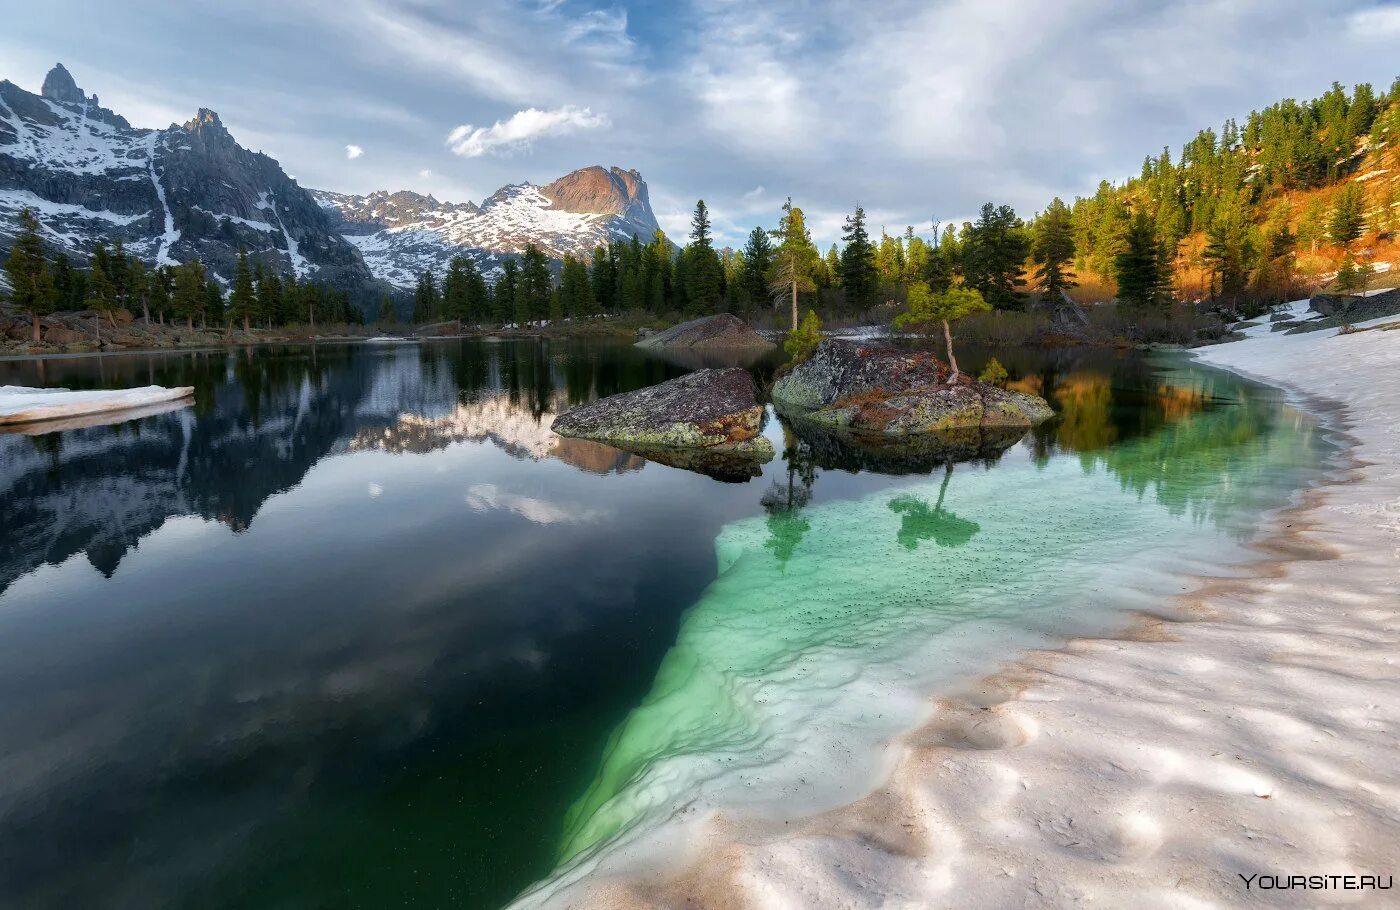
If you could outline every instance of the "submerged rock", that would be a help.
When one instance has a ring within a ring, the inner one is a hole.
[[[772,349],[774,344],[760,335],[733,314],[721,314],[684,322],[663,331],[649,335],[636,343],[640,348],[751,348]]]
[[[807,421],[797,420],[788,424],[816,467],[824,470],[867,471],[890,475],[928,474],[938,467],[969,461],[992,463],[1030,431],[1026,428],[1008,427],[968,427],[904,436],[869,434],[832,430]]]
[[[753,379],[746,369],[705,369],[647,388],[614,395],[569,411],[554,420],[553,431],[563,436],[592,439],[647,456],[688,450],[741,456],[760,461],[770,460],[775,453],[772,444],[761,435],[764,410],[757,400]]]
[[[897,437],[973,427],[1029,428],[1053,416],[1053,410],[1039,397],[972,380],[964,376],[949,384],[949,369],[929,352],[870,345],[830,338],[821,343],[812,357],[778,380],[772,392],[774,404],[785,416],[844,431]]]

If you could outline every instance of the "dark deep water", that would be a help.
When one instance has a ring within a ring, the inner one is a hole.
[[[0,362],[0,384],[94,387],[195,385],[195,405],[124,423],[40,435],[0,434],[0,907],[216,908],[434,906],[499,907],[555,865],[566,811],[595,779],[606,740],[648,691],[682,618],[716,576],[715,539],[726,523],[774,510],[774,497],[832,504],[918,481],[938,465],[875,465],[786,436],[786,451],[748,483],[727,483],[547,431],[551,416],[580,401],[655,383],[685,371],[620,343],[452,340],[405,347],[329,346]],[[998,351],[1018,386],[1043,392],[1063,416],[1020,441],[1004,458],[1043,464],[1069,458],[1119,477],[1125,495],[1182,496],[1182,511],[1227,496],[1222,489],[1172,489],[1172,463],[1186,452],[1228,460],[1233,446],[1258,443],[1295,418],[1270,391],[1197,368],[1183,368],[1122,351]],[[1320,461],[1315,439],[1290,458],[1271,497],[1221,521],[1245,527]],[[979,369],[986,353],[960,351],[964,368]],[[999,471],[995,458],[966,470]],[[1173,445],[1144,456],[1155,438]]]

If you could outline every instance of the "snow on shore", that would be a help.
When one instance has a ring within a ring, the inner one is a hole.
[[[1200,360],[1285,387],[1354,438],[1357,467],[1278,516],[1260,562],[1235,577],[1204,580],[1176,606],[1201,621],[1175,622],[1147,617],[1117,639],[1077,640],[1061,650],[1031,652],[987,678],[966,683],[936,699],[933,722],[901,739],[894,773],[876,791],[850,805],[812,817],[782,821],[718,818],[682,864],[586,886],[558,897],[560,907],[1099,907],[1176,908],[1388,904],[1397,892],[1364,891],[1365,876],[1391,877],[1400,867],[1400,526],[1400,332],[1282,334],[1264,325],[1244,341],[1200,351]],[[1320,876],[1326,891],[1268,888],[1289,875]]]
[[[63,389],[35,388],[16,386],[0,386],[0,425],[23,424],[140,408],[193,396],[195,390],[191,387],[168,388],[153,386],[120,390],[74,391]]]

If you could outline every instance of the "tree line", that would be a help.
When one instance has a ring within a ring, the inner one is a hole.
[[[92,310],[115,324],[118,310],[141,316],[149,324],[184,324],[188,330],[217,326],[226,330],[240,322],[244,329],[302,324],[363,322],[363,317],[344,290],[251,264],[245,251],[239,253],[234,277],[227,289],[202,262],[196,259],[175,265],[149,266],[139,257],[128,253],[121,238],[110,247],[100,242],[93,247],[88,269],[75,266],[63,250],[50,257],[35,213],[26,207],[19,215],[19,230],[4,266],[10,288],[9,303],[32,318],[34,343],[40,342],[41,317],[61,311]]]

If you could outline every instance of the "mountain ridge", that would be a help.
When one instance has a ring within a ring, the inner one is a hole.
[[[95,244],[121,242],[150,265],[169,265],[198,258],[226,285],[232,278],[240,248],[266,269],[339,286],[365,305],[389,286],[407,290],[424,270],[443,271],[453,257],[464,254],[490,275],[533,242],[557,261],[567,254],[589,255],[596,244],[639,236],[649,241],[658,228],[640,172],[594,165],[573,171],[543,186],[527,182],[505,185],[480,203],[444,201],[405,189],[358,195],[302,187],[270,156],[241,147],[212,109],[200,108],[192,119],[160,129],[137,128],[87,94],[61,62],[48,71],[39,95],[0,79],[0,252],[9,247],[22,208],[35,209],[50,247],[86,263]]]

